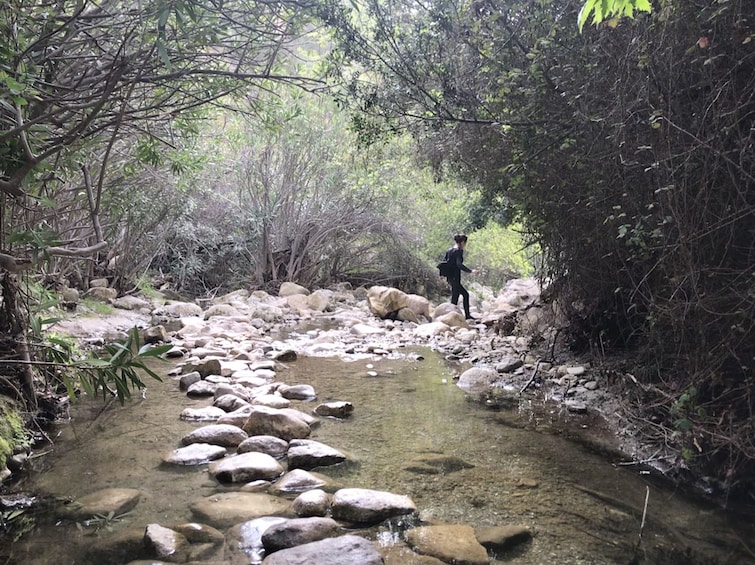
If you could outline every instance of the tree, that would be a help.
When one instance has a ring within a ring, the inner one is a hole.
[[[718,476],[726,489],[750,474],[755,456],[749,401],[755,391],[749,360],[755,353],[752,217],[755,213],[752,140],[755,82],[753,49],[755,5],[723,1],[711,6],[669,1],[648,17],[626,22],[614,29],[590,29],[580,34],[573,24],[582,3],[565,0],[538,2],[443,2],[403,4],[374,0],[358,15],[333,5],[322,17],[335,28],[341,56],[336,66],[345,104],[352,100],[364,133],[409,129],[421,142],[424,156],[441,172],[454,172],[479,183],[489,203],[509,208],[544,252],[546,276],[569,321],[565,333],[572,348],[602,354],[626,348],[636,355],[635,372],[642,374],[634,413],[660,422],[678,450],[699,473]]]
[[[128,189],[128,184],[107,183],[110,162],[128,144],[148,149],[158,142],[170,146],[171,138],[162,136],[184,118],[206,104],[227,105],[279,82],[313,89],[318,81],[280,63],[290,44],[305,31],[307,1],[266,3],[243,0],[214,1],[152,0],[140,1],[106,0],[102,2],[11,0],[0,5],[0,190],[3,200],[0,237],[0,267],[2,271],[2,306],[0,332],[9,337],[0,354],[20,361],[17,367],[27,398],[33,398],[32,352],[27,341],[29,323],[14,275],[53,257],[83,258],[95,256],[108,246],[102,208],[116,189]],[[144,151],[140,159],[155,166],[155,151]]]
[[[606,20],[613,26],[617,25],[618,18],[623,17],[633,18],[635,11],[651,13],[651,7],[650,0],[587,0],[582,7],[578,16],[578,26],[581,32],[585,24],[592,13],[592,24],[597,25]]]

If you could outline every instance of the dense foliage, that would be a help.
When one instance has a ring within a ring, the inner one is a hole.
[[[438,168],[479,182],[489,205],[519,217],[546,257],[546,277],[569,321],[566,332],[573,347],[603,355],[626,347],[640,354],[633,391],[644,408],[632,407],[633,416],[662,443],[671,445],[682,454],[675,466],[714,476],[727,489],[748,480],[755,461],[755,429],[753,425],[753,361],[755,357],[754,164],[753,137],[755,78],[754,4],[735,0],[708,3],[665,1],[651,14],[580,32],[575,24],[581,3],[566,0],[461,2],[444,0],[430,4],[388,0],[368,2],[359,13],[334,5],[322,17],[335,28],[340,49],[331,66],[358,118],[357,124],[364,136],[374,138],[386,131],[410,130],[421,140],[426,158]]]

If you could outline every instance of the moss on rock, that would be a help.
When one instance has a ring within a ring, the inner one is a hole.
[[[28,442],[28,438],[27,433],[22,416],[17,407],[15,402],[7,398],[0,396],[0,469],[5,469],[7,458],[13,454],[16,448]]]

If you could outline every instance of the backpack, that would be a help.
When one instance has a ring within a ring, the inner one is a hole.
[[[447,260],[451,257],[450,249],[446,253],[444,257],[437,265],[439,271],[439,275],[446,278],[451,275],[455,266]]]

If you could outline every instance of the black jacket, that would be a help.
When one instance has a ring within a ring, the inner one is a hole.
[[[445,257],[445,259],[449,264],[451,266],[448,278],[460,278],[461,271],[469,273],[473,271],[463,264],[463,249],[456,247],[452,247],[447,250]]]

